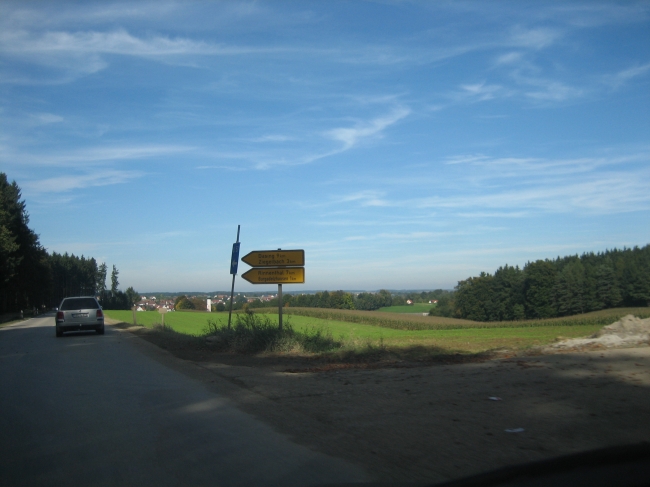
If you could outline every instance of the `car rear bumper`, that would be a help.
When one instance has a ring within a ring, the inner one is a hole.
[[[59,322],[56,323],[57,328],[62,332],[74,331],[93,330],[101,330],[104,326],[104,322],[90,323],[71,323],[67,322],[63,323]]]

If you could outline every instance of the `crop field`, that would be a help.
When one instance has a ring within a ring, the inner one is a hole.
[[[390,350],[419,349],[442,353],[477,353],[497,349],[521,349],[548,344],[560,338],[573,338],[591,335],[604,325],[609,324],[628,314],[650,318],[650,308],[611,309],[577,316],[544,320],[497,323],[482,323],[438,317],[414,317],[419,328],[414,329],[404,326],[409,323],[395,314],[376,312],[331,310],[308,308],[288,308],[283,321],[297,331],[321,330],[341,342],[343,347],[351,349],[372,346],[380,346]],[[208,319],[221,324],[227,323],[228,313],[204,313],[173,312],[165,314],[165,325],[180,333],[199,337],[207,332]],[[153,312],[137,312],[138,325],[150,327],[161,323],[161,314]],[[132,324],[132,311],[106,311],[106,316]],[[270,312],[266,314],[273,323],[277,323],[277,314]],[[365,315],[369,321],[375,320],[375,324],[358,322]],[[237,320],[234,313],[233,323]]]
[[[393,313],[385,313],[377,311],[365,311],[313,308],[287,308],[283,311],[287,314],[305,316],[329,320],[333,320],[364,324],[402,330],[437,330],[499,328],[522,328],[535,327],[608,325],[629,314],[642,318],[650,318],[650,308],[644,307],[642,308],[615,308],[577,315],[557,318],[530,320],[494,322],[483,322],[434,316],[401,315]]]
[[[426,313],[428,314],[432,307],[435,307],[435,305],[422,303],[416,303],[412,305],[393,306],[380,308],[378,311],[380,312],[401,313]]]

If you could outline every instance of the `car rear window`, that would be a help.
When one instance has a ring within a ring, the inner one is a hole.
[[[97,301],[93,298],[70,298],[63,301],[60,309],[63,311],[67,310],[90,309],[98,309],[99,307]]]

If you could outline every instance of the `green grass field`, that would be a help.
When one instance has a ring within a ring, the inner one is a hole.
[[[185,312],[174,311],[165,314],[164,321],[166,325],[178,332],[190,335],[197,336],[204,334],[204,329],[207,325],[208,319],[221,318],[225,317],[226,323],[228,318],[227,314],[217,313],[211,313]],[[152,328],[154,324],[161,324],[161,314],[156,311],[144,311],[136,313],[137,324],[145,327]],[[107,317],[127,323],[133,324],[132,310],[104,310]]]
[[[370,344],[396,350],[418,348],[435,350],[441,353],[475,353],[498,349],[524,349],[551,343],[560,338],[569,338],[589,336],[606,324],[616,321],[615,316],[629,314],[650,315],[648,308],[639,308],[635,313],[631,310],[610,310],[573,317],[573,322],[563,318],[545,321],[543,326],[538,323],[534,326],[526,326],[526,322],[509,323],[506,327],[501,326],[479,327],[483,324],[458,320],[462,326],[452,329],[446,329],[450,318],[427,317],[432,323],[440,322],[443,329],[431,329],[409,330],[348,321],[307,316],[285,314],[285,323],[289,323],[295,330],[299,331],[317,328],[330,333],[334,338],[342,340],[347,348],[364,347]],[[209,319],[224,324],[228,318],[227,313],[198,313],[173,312],[165,314],[165,325],[180,333],[195,336],[204,335]],[[139,325],[150,327],[161,322],[161,315],[156,312],[138,312],[136,316]],[[132,323],[132,311],[105,311],[109,318]],[[277,314],[268,313],[272,322],[277,323]],[[381,313],[390,316],[396,316],[388,313]]]

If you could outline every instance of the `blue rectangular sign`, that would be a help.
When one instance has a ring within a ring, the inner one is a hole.
[[[230,274],[233,275],[237,275],[239,257],[240,243],[241,242],[238,242],[233,244],[231,260]]]

